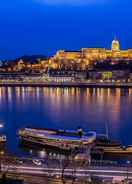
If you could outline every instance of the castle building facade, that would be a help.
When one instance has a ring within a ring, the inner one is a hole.
[[[49,66],[54,69],[69,69],[73,70],[75,69],[80,70],[84,70],[91,67],[96,62],[100,62],[108,60],[110,60],[114,62],[120,60],[132,60],[132,49],[125,50],[121,50],[119,41],[116,39],[115,38],[112,42],[110,50],[103,48],[83,48],[79,51],[67,51],[61,50],[56,53],[49,61]]]

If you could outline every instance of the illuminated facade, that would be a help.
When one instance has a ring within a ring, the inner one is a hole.
[[[118,40],[116,39],[115,38],[112,42],[111,49],[113,52],[117,52],[120,51],[120,45]]]
[[[7,71],[11,72],[20,71],[26,71],[41,72],[39,71],[45,72],[49,70],[49,69],[60,70],[81,71],[79,70],[84,71],[87,69],[92,69],[95,63],[104,62],[104,61],[113,63],[114,64],[118,63],[118,61],[125,61],[132,60],[132,49],[124,50],[120,50],[120,44],[118,40],[114,39],[111,44],[111,49],[99,48],[83,48],[78,51],[66,51],[62,50],[58,51],[57,52],[54,56],[47,59],[40,59],[36,58],[35,62],[25,61],[21,59],[15,62],[8,62],[8,64],[4,67],[0,67],[0,71]]]
[[[61,50],[56,53],[56,55],[51,58],[49,62],[49,66],[54,69],[73,69],[84,70],[87,68],[92,67],[95,62],[100,62],[108,60],[114,61],[132,59],[132,49],[126,50],[120,50],[120,44],[118,40],[116,39],[115,38],[112,42],[110,50],[103,48],[83,48],[79,51],[67,51]]]

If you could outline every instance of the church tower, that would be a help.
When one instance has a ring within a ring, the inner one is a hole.
[[[112,42],[111,49],[113,51],[119,51],[120,49],[120,45],[119,41],[115,38]]]

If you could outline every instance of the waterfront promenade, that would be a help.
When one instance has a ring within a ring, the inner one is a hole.
[[[54,160],[42,159],[40,160],[42,164],[39,166],[35,165],[32,161],[32,159],[22,158],[23,159],[17,158],[13,159],[10,157],[11,158],[1,160],[1,169],[2,173],[6,173],[6,175],[11,177],[15,179],[19,179],[24,180],[25,183],[32,182],[37,184],[38,183],[43,183],[45,177],[55,179],[70,178],[75,178],[79,180],[84,179],[88,180],[88,178],[93,177],[98,177],[106,179],[112,179],[115,177],[120,177],[126,179],[132,179],[132,169],[131,165],[118,165],[110,163],[90,164],[90,166],[88,162],[70,162],[66,165],[64,161],[62,160]]]
[[[21,87],[29,87],[27,86],[34,87],[87,87],[91,88],[89,87],[102,88],[132,88],[132,82],[89,82],[85,81],[87,82],[83,82],[79,81],[81,82],[76,81],[70,82],[34,82],[36,81],[32,82],[19,82],[15,81],[13,82],[0,82],[0,86],[9,87],[7,86],[12,87],[16,86]]]

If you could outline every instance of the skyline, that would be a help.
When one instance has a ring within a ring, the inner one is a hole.
[[[114,35],[116,35],[121,45],[122,49],[132,48],[132,38],[131,33],[132,25],[130,24],[131,20],[131,14],[130,8],[132,4],[129,0],[125,3],[118,0],[115,2],[114,0],[108,1],[110,0],[91,1],[93,2],[84,0],[80,2],[75,0],[64,3],[67,1],[54,1],[36,0],[32,0],[19,2],[15,0],[11,1],[7,0],[0,3],[0,22],[1,26],[0,33],[0,59],[8,59],[18,57],[26,54],[30,55],[35,54],[51,55],[55,54],[57,50],[78,50],[83,47],[97,47],[110,48],[110,44],[113,39]]]

